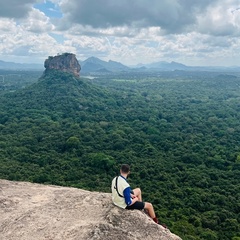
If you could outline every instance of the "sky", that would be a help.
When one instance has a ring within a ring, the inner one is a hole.
[[[173,61],[192,66],[240,66],[240,0],[234,0],[103,0],[0,0],[0,60],[22,63],[43,63],[47,57],[67,52],[75,53],[77,58],[82,61],[93,56],[106,61],[110,60],[117,61],[129,66],[141,63],[145,64],[154,62],[165,61],[169,62]]]

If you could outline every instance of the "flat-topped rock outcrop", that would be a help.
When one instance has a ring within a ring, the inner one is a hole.
[[[63,54],[55,56],[49,56],[48,59],[46,59],[44,63],[44,67],[46,68],[45,73],[49,72],[47,71],[53,69],[71,73],[77,77],[81,76],[80,75],[81,66],[76,58],[75,54],[69,53],[63,53]]]

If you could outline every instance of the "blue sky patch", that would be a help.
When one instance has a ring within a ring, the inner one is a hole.
[[[61,18],[63,16],[61,10],[58,5],[56,5],[53,3],[49,1],[45,1],[47,2],[36,4],[34,4],[34,8],[38,9],[39,10],[45,14],[47,16],[51,18]]]

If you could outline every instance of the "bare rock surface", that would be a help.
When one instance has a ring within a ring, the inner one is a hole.
[[[180,240],[180,238],[161,226],[154,223],[149,217],[139,210],[132,211],[121,209],[113,205],[111,201],[111,193],[92,192],[80,189],[65,187],[36,184],[25,182],[15,182],[4,180],[0,180],[0,240],[64,240],[68,239],[79,240],[97,240],[101,239],[108,240],[135,240],[139,239],[150,240]]]
[[[54,56],[49,56],[48,59],[46,59],[44,63],[44,67],[46,68],[45,73],[49,70],[53,69],[71,73],[76,76],[79,77],[79,73],[81,69],[81,67],[77,59],[76,58],[75,54],[69,53],[65,53],[60,55]]]

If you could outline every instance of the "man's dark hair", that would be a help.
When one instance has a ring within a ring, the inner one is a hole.
[[[124,173],[128,173],[130,170],[130,166],[127,164],[123,164],[121,167],[121,171]]]

